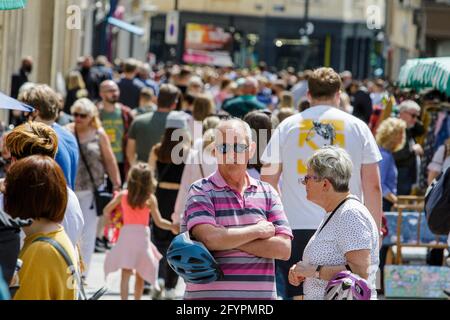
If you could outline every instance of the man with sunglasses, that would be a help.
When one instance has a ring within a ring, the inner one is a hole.
[[[254,300],[252,299],[272,300],[276,299],[275,268],[275,259],[286,260],[290,257],[292,233],[284,212],[278,193],[270,185],[251,178],[247,172],[247,164],[255,153],[256,145],[252,140],[251,128],[241,120],[230,120],[222,122],[216,130],[216,143],[215,154],[219,169],[211,176],[191,185],[182,226],[182,231],[189,231],[194,238],[204,244],[214,256],[224,274],[222,280],[207,284],[187,284],[185,299],[190,300],[217,299]]]
[[[420,121],[421,108],[417,103],[411,100],[408,100],[401,103],[399,107],[399,118],[405,121],[407,125],[406,136],[406,142],[403,149],[393,154],[395,159],[398,171],[398,178],[397,195],[410,195],[412,190],[413,185],[417,182],[417,166],[420,162],[420,158],[424,152],[420,144],[417,144],[415,138],[423,135],[425,131],[423,125]]]

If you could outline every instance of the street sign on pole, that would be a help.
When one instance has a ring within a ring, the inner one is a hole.
[[[174,45],[178,44],[179,28],[179,12],[177,11],[172,11],[167,14],[166,21],[165,42],[169,45]]]

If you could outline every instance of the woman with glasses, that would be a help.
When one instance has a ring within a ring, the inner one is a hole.
[[[150,153],[149,160],[150,168],[155,172],[158,182],[155,195],[158,200],[160,213],[163,218],[172,221],[171,218],[175,205],[184,169],[191,145],[191,140],[187,128],[187,122],[185,114],[179,111],[173,111],[167,116],[165,132],[160,143],[153,147]],[[153,224],[152,229],[152,240],[158,250],[163,256],[159,266],[159,278],[164,279],[165,285],[165,299],[175,299],[175,290],[178,280],[178,276],[167,263],[166,254],[168,248],[174,237],[174,233],[159,228]],[[163,292],[153,291],[152,298],[159,299]]]
[[[348,270],[367,280],[371,288],[373,300],[377,297],[375,282],[379,256],[379,234],[376,223],[367,208],[350,192],[349,183],[351,177],[353,164],[346,150],[334,147],[326,147],[317,151],[307,162],[308,174],[300,181],[306,187],[307,199],[320,207],[324,209],[325,216],[318,229],[304,250],[303,259],[291,268],[289,275],[289,282],[294,286],[298,286],[304,281],[305,300],[324,300],[327,283],[339,272]]]
[[[81,252],[83,260],[86,266],[85,275],[86,277],[92,255],[94,252],[98,220],[97,211],[95,205],[94,191],[105,183],[105,175],[107,174],[113,183],[115,190],[120,190],[121,182],[118,166],[107,135],[98,117],[98,112],[96,107],[89,99],[83,98],[75,102],[71,109],[72,116],[74,117],[74,123],[68,125],[68,129],[76,136],[80,152],[80,158],[76,180],[76,186],[75,190],[84,216],[85,223],[82,235],[81,248]]]

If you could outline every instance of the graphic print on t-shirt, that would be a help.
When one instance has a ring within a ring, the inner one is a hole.
[[[299,148],[310,148],[313,152],[320,149],[324,146],[337,145],[345,149],[345,122],[342,120],[330,120],[314,121],[311,119],[306,119],[301,121],[299,135]],[[298,159],[298,173],[301,175],[305,175],[307,171],[305,159]]]

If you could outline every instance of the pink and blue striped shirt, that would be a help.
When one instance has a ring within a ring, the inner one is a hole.
[[[275,225],[276,235],[285,235],[292,238],[292,231],[285,215],[279,195],[269,184],[256,180],[248,176],[249,186],[242,195],[229,187],[218,171],[208,178],[198,181],[192,185],[189,193],[182,227],[182,231],[191,230],[198,225],[207,224],[229,228],[238,228],[256,224],[265,219]],[[187,284],[185,300],[271,300],[276,299],[275,268],[274,259],[261,258],[238,250],[226,250],[228,251],[212,252],[224,273],[225,277],[219,281],[208,284],[199,285],[195,284]]]

